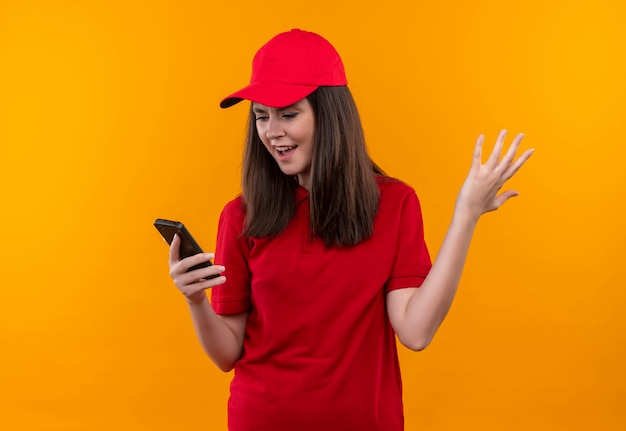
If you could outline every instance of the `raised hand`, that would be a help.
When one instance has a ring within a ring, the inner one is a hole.
[[[499,193],[504,184],[514,175],[533,153],[534,149],[527,150],[516,159],[515,157],[524,135],[521,133],[517,135],[503,157],[501,159],[507,130],[501,130],[491,154],[484,165],[482,161],[482,151],[484,136],[480,135],[477,140],[471,168],[458,196],[455,210],[457,215],[463,215],[468,216],[475,221],[484,213],[496,210],[510,198],[518,195],[517,190],[507,190]]]

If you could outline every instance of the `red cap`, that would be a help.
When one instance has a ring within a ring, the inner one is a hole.
[[[296,29],[287,32],[278,34],[258,50],[253,60],[252,75],[249,85],[222,100],[220,106],[225,109],[245,99],[271,107],[278,108],[291,105],[306,97],[321,86],[343,86],[347,84],[343,63],[335,48],[324,38],[314,33]]]

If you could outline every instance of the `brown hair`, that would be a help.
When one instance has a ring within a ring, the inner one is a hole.
[[[311,236],[323,239],[327,247],[355,245],[372,235],[374,219],[378,209],[379,193],[375,175],[386,175],[371,159],[367,152],[363,131],[357,108],[347,86],[321,87],[308,96],[315,118],[314,144],[311,168],[311,187],[309,191]],[[295,212],[295,190],[298,186],[297,177],[284,175],[257,135],[255,116],[251,109],[249,117],[243,163],[242,192],[246,215],[244,235],[254,237],[272,236],[281,233],[286,227]]]

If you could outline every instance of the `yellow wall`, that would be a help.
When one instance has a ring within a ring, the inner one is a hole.
[[[413,185],[422,199],[429,246],[436,256],[478,134],[485,133],[490,146],[501,127],[528,135],[523,145],[538,151],[512,184],[522,193],[498,213],[487,215],[480,223],[457,301],[432,346],[421,354],[401,350],[405,387],[407,430],[617,430],[626,427],[624,284],[624,163],[626,7],[618,1],[570,2],[439,1],[345,2],[140,1],[61,1],[1,0],[0,5],[0,177],[1,181],[0,428],[8,430],[117,430],[224,429],[229,377],[214,368],[195,341],[185,304],[167,276],[167,249],[150,223],[157,217],[183,220],[208,251],[213,249],[219,209],[237,193],[246,105],[220,111],[218,100],[248,81],[252,55],[270,36],[294,27],[318,31],[342,52],[352,89],[362,112],[371,153],[387,171]]]

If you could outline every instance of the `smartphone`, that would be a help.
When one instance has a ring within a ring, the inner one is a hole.
[[[154,225],[170,246],[176,233],[179,235],[180,241],[180,259],[182,259],[199,253],[203,253],[202,249],[184,225],[183,223],[159,218],[155,220]],[[207,261],[189,268],[187,272],[202,268],[204,268],[212,265],[212,261]],[[219,277],[219,274],[207,277],[208,278],[214,278]]]

